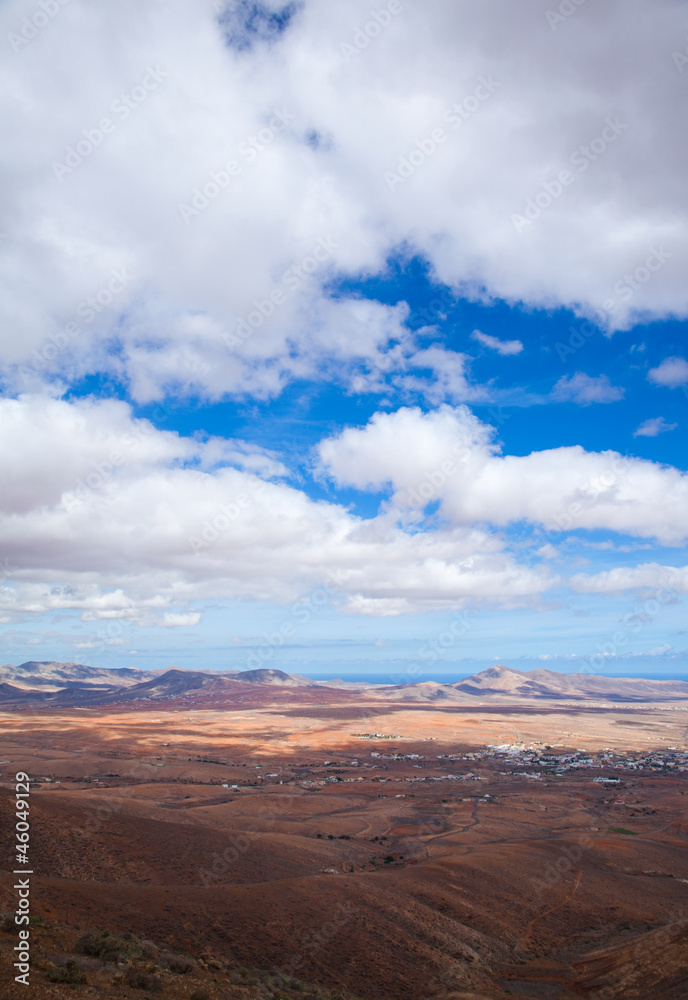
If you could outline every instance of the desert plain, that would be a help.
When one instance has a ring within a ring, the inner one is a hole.
[[[503,997],[680,1000],[688,986],[688,765],[685,704],[579,705],[546,703],[446,705],[377,699],[363,690],[287,688],[258,684],[219,709],[197,692],[83,708],[26,707],[1,713],[3,861],[2,996],[30,995],[12,983],[13,912],[16,906],[11,846],[15,772],[31,774],[32,966],[30,996],[142,998],[328,997],[343,1000],[495,1000]]]

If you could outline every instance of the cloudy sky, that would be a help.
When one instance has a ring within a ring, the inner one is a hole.
[[[494,663],[607,673],[688,677],[686,428],[688,424],[686,108],[688,21],[685,0],[484,0],[431,0],[262,2],[5,0],[0,7],[4,182],[0,196],[1,334],[0,656],[4,662],[58,658],[106,666],[279,667],[311,674],[405,681],[461,676]]]

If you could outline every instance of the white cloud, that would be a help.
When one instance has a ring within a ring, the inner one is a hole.
[[[202,617],[202,613],[198,612],[178,613],[168,612],[163,615],[162,623],[163,627],[172,628],[194,626],[200,623]]]
[[[550,449],[524,456],[501,456],[493,440],[494,429],[478,420],[465,406],[443,407],[426,415],[417,408],[403,408],[393,413],[377,413],[364,428],[348,428],[318,446],[321,468],[338,482],[364,489],[382,489],[391,484],[394,506],[411,517],[433,500],[441,501],[441,513],[455,525],[488,524],[502,526],[524,519],[552,531],[605,528],[676,545],[688,536],[688,475],[652,462],[624,457],[613,451],[590,453],[579,446]]]
[[[24,396],[17,399],[0,399],[0,466],[4,471],[4,484],[0,499],[0,510],[8,515],[61,503],[74,506],[97,497],[103,502],[108,498],[115,480],[126,481],[146,470],[180,467],[205,469],[229,464],[266,475],[284,475],[287,471],[274,454],[244,441],[212,437],[205,440],[181,437],[175,432],[159,431],[147,420],[132,419],[129,406],[122,401],[82,399],[77,405],[43,396]]]
[[[560,552],[551,544],[547,543],[536,550],[536,555],[544,559],[556,559],[560,558]]]
[[[471,335],[472,339],[476,340],[484,346],[496,351],[500,354],[505,356],[517,354],[523,352],[523,343],[519,340],[512,340],[504,341],[496,337],[485,334],[476,329]]]
[[[564,376],[557,381],[552,392],[552,399],[556,401],[571,401],[583,405],[589,405],[593,403],[608,403],[617,401],[623,398],[625,390],[619,387],[612,386],[607,376],[603,375],[594,377],[581,372],[578,372],[571,376]]]
[[[422,393],[432,406],[447,400],[452,402],[481,401],[489,400],[489,392],[486,387],[476,386],[469,381],[467,368],[469,359],[466,355],[434,345],[434,346],[413,352],[407,359],[396,361],[396,366],[429,371],[430,377],[410,374],[398,375],[392,380],[395,387],[403,392]]]
[[[0,210],[4,230],[1,358],[15,370],[18,388],[31,388],[50,373],[64,378],[107,369],[126,381],[138,400],[160,398],[167,387],[217,397],[225,393],[275,395],[287,381],[322,369],[322,357],[335,358],[345,382],[356,356],[375,357],[385,336],[401,322],[384,306],[372,323],[362,306],[331,301],[322,290],[335,274],[379,273],[391,251],[402,246],[426,258],[435,277],[461,293],[551,308],[564,305],[593,316],[614,296],[611,326],[622,329],[636,316],[687,315],[688,291],[682,278],[688,258],[688,194],[683,183],[686,139],[675,129],[675,105],[682,100],[683,80],[671,56],[684,34],[685,6],[680,0],[638,0],[629,19],[626,0],[588,6],[566,30],[552,31],[540,5],[497,0],[488,7],[463,0],[407,5],[378,38],[353,58],[341,50],[369,18],[368,0],[328,7],[306,0],[280,39],[240,52],[227,48],[211,2],[115,5],[73,0],[34,38],[4,61],[3,130],[22,139],[3,148],[5,182]],[[562,169],[574,177],[522,232],[512,218],[555,190]],[[0,34],[17,33],[30,7],[6,2],[0,11]],[[424,161],[391,192],[384,177],[412,150]],[[227,348],[223,339],[256,311],[260,321],[245,345]],[[666,247],[667,261],[646,276],[642,265],[653,247]],[[438,127],[447,135],[428,156],[419,149]],[[186,223],[179,205],[200,205]],[[114,127],[97,136],[105,117]],[[134,106],[121,112],[123,93]]]
[[[657,417],[648,419],[638,426],[634,432],[633,436],[637,436],[654,437],[664,432],[674,430],[678,425],[675,423],[669,423],[662,417]]]
[[[202,442],[161,431],[133,418],[126,403],[81,399],[70,402],[28,397],[0,402],[0,451],[4,467],[14,470],[0,515],[0,551],[6,554],[10,573],[0,589],[0,611],[5,621],[22,620],[48,612],[79,611],[84,622],[98,623],[97,635],[122,638],[105,625],[119,620],[134,626],[188,627],[200,621],[200,612],[189,610],[189,603],[221,598],[289,603],[316,591],[347,612],[382,615],[492,603],[515,606],[538,599],[556,580],[544,567],[520,565],[487,530],[463,525],[427,531],[404,527],[403,518],[385,513],[364,521],[337,504],[314,500],[292,487],[216,461],[238,452],[229,444],[225,452],[214,440]],[[476,420],[475,434],[488,434]]]
[[[659,646],[654,647],[648,651],[646,655],[651,656],[662,656],[673,651],[673,647],[670,643],[665,643]]]
[[[611,570],[592,575],[578,574],[571,578],[571,585],[574,590],[585,593],[610,594],[635,589],[650,589],[659,591],[663,600],[672,593],[688,593],[688,566],[684,567],[663,566],[657,563],[648,563],[633,567],[617,567]]]
[[[383,616],[481,603],[515,607],[534,602],[563,581],[542,562],[522,563],[495,529],[524,520],[558,533],[573,528],[608,528],[674,544],[688,534],[687,478],[676,470],[609,452],[597,454],[566,447],[524,456],[500,456],[492,429],[463,406],[444,406],[427,414],[411,408],[376,414],[365,428],[350,428],[320,443],[322,472],[362,489],[394,491],[377,516],[363,520],[338,504],[313,500],[290,484],[265,478],[284,467],[274,455],[255,453],[266,465],[260,477],[245,465],[254,454],[241,442],[202,441],[159,430],[136,418],[122,401],[60,400],[29,396],[0,402],[0,457],[10,474],[0,510],[0,548],[7,562],[6,580],[0,587],[0,615],[5,622],[22,621],[47,613],[78,612],[104,642],[123,636],[111,627],[189,627],[200,622],[199,601],[222,598],[290,603],[316,591],[344,611]],[[628,586],[679,586],[670,567],[640,568],[637,575],[574,577],[578,589],[623,589]],[[426,526],[422,510],[432,499],[440,502],[438,520]],[[555,548],[540,544],[538,559],[555,558]]]
[[[670,357],[663,360],[659,366],[648,371],[648,379],[655,384],[668,387],[673,388],[688,384],[688,361],[681,357]]]

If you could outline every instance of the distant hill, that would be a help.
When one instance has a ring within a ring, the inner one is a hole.
[[[401,688],[391,686],[381,689],[380,696],[391,700],[402,696],[403,700],[424,701],[443,701],[461,703],[497,701],[501,703],[529,701],[594,702],[600,701],[618,703],[655,702],[688,700],[688,683],[682,681],[629,678],[615,678],[577,673],[568,674],[542,669],[522,671],[497,665],[455,683],[422,682]]]
[[[263,668],[239,672],[233,675],[236,680],[246,682],[258,684],[281,685],[292,687],[313,686],[314,682],[310,679],[301,675],[293,674],[289,674],[277,669],[267,669]]]
[[[153,677],[154,673],[131,668],[116,668],[112,669],[98,668],[76,663],[62,663],[54,661],[27,661],[17,666],[11,665],[0,665],[0,683],[5,682],[27,689],[41,688],[58,690],[69,684],[75,684],[87,686],[121,686],[134,685]]]
[[[502,666],[495,666],[451,686],[456,690],[472,696],[509,696],[518,698],[560,700],[580,700],[587,701],[599,699],[621,702],[674,700],[688,698],[688,683],[682,681],[629,678],[614,678],[579,673],[569,674],[540,669],[523,672]]]
[[[688,701],[688,683],[681,681],[607,677],[583,674],[566,674],[544,669],[521,671],[497,665],[454,683],[425,682],[403,685],[377,685],[340,681],[315,681],[299,674],[290,674],[278,669],[232,670],[223,672],[187,670],[175,667],[159,671],[145,671],[132,668],[109,669],[52,661],[29,661],[18,666],[0,665],[0,704],[7,710],[51,705],[64,708],[144,701],[187,701],[202,707],[256,706],[275,703],[276,698],[295,704],[307,703],[315,705],[363,699],[369,702],[381,701],[466,706],[486,704],[581,703],[631,704]]]

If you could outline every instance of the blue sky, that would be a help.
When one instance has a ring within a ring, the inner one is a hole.
[[[0,645],[5,662],[52,658],[119,666],[243,669],[265,664],[309,675],[404,681],[458,678],[493,664],[660,677],[688,676],[686,617],[688,517],[685,432],[688,407],[685,144],[675,116],[685,102],[683,4],[639,2],[631,23],[620,0],[552,22],[546,3],[507,4],[497,19],[467,3],[387,6],[375,17],[357,0],[338,5],[325,22],[315,3],[173,3],[134,19],[128,3],[97,11],[77,0],[47,21],[18,0],[0,8],[10,52],[3,116],[17,140],[4,154],[10,184],[1,209],[4,274],[1,374]],[[36,128],[24,126],[27,107],[34,108]]]

